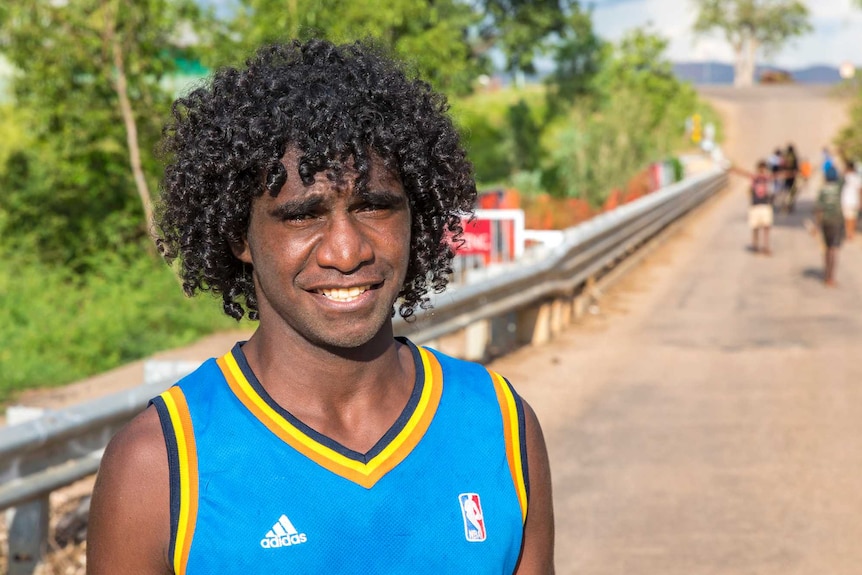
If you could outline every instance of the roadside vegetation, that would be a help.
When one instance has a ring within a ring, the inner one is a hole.
[[[841,153],[847,160],[857,162],[862,162],[862,79],[857,79],[853,82],[848,84],[845,88],[855,90],[855,97],[850,109],[850,116],[848,124],[840,131],[835,141],[835,145]]]
[[[857,69],[852,77],[842,85],[842,90],[852,91],[854,95],[854,100],[851,106],[849,122],[838,135],[835,141],[836,146],[847,160],[855,162],[862,163],[862,69]],[[862,0],[854,0],[854,5],[862,10]]]
[[[2,78],[0,103],[0,335],[6,343],[0,355],[0,402],[11,401],[19,390],[67,383],[237,325],[221,313],[219,300],[185,298],[172,271],[157,255],[148,231],[162,163],[155,150],[174,95],[200,79],[200,72],[234,60],[257,44],[275,40],[274,31],[289,30],[296,37],[323,36],[340,42],[352,39],[350,30],[360,30],[408,61],[411,68],[447,94],[475,165],[480,187],[515,187],[526,195],[578,199],[596,208],[651,162],[665,160],[686,147],[685,120],[696,112],[715,122],[715,115],[698,99],[693,89],[675,79],[664,53],[666,41],[649,29],[635,30],[619,44],[608,44],[594,34],[590,12],[574,1],[555,3],[441,0],[431,9],[423,1],[352,2],[349,10],[333,9],[333,0],[296,0],[286,3],[237,0],[233,14],[218,14],[191,0],[82,0],[78,2],[18,0],[0,6],[0,54],[13,71]],[[553,72],[539,76],[537,62],[553,63]]]

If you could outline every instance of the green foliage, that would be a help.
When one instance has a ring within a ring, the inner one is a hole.
[[[169,267],[148,257],[131,260],[108,253],[89,263],[94,273],[81,277],[62,267],[47,265],[19,252],[9,252],[0,259],[0,314],[4,319],[0,324],[0,338],[13,343],[0,351],[0,402],[9,400],[15,392],[30,388],[59,385],[113,368],[161,350],[186,344],[214,330],[236,328],[237,322],[220,313],[220,303],[213,299],[186,299]]]
[[[698,110],[699,103],[695,92],[689,85],[681,83],[673,76],[670,62],[663,55],[668,41],[647,30],[635,29],[616,46],[608,48],[606,64],[596,79],[598,97],[581,100],[571,110],[565,121],[556,122],[549,132],[551,143],[545,147],[553,150],[551,166],[555,174],[556,189],[550,190],[558,195],[585,199],[594,206],[601,205],[612,188],[623,188],[628,179],[651,162],[661,160],[683,144],[685,118]]]
[[[724,33],[727,40],[734,46],[749,39],[754,39],[767,51],[777,50],[790,38],[804,34],[812,29],[808,20],[809,12],[805,3],[799,0],[695,0],[699,10],[694,26],[695,32],[704,33],[717,29]]]
[[[548,122],[561,113],[576,100],[595,94],[595,79],[603,67],[607,51],[604,41],[598,37],[593,29],[591,13],[575,9],[568,17],[568,24],[551,50],[555,67],[546,81],[548,88]]]
[[[525,100],[521,99],[508,109],[508,121],[511,128],[511,148],[510,155],[512,168],[516,170],[524,170],[529,171],[538,168],[541,154],[541,149],[538,144],[541,133],[541,125],[533,118],[531,110]]]
[[[441,0],[432,4],[421,0],[393,0],[383,3],[371,0],[238,0],[232,17],[214,31],[213,50],[205,56],[208,65],[238,64],[260,45],[293,38],[305,40],[315,37],[340,42],[371,38],[387,47],[413,67],[421,77],[439,89],[452,93],[467,93],[475,77],[487,69],[487,59],[475,53],[467,39],[467,30],[478,23],[479,15],[468,4],[457,0]]]
[[[490,70],[490,49],[497,49],[505,58],[507,71],[535,72],[535,58],[543,54],[551,54],[562,42],[572,41],[576,27],[584,25],[584,14],[576,0],[482,0],[473,3],[460,0],[392,0],[385,2],[369,0],[237,0],[231,4],[231,16],[227,21],[209,31],[213,50],[205,56],[207,65],[237,64],[259,45],[292,38],[307,39],[315,37],[341,42],[372,38],[386,46],[413,66],[420,76],[437,88],[453,95],[470,93],[475,77]]]
[[[558,37],[566,34],[569,24],[568,15],[579,12],[580,8],[578,1],[560,0],[481,0],[475,4],[484,17],[481,23],[479,35],[484,41],[494,44],[506,56],[506,69],[511,72],[520,71],[531,73],[535,71],[534,65],[536,56],[540,54],[547,54],[553,49]]]
[[[14,151],[22,149],[26,146],[23,123],[20,119],[21,110],[17,110],[15,106],[9,102],[5,104],[0,104],[0,166],[4,166],[8,158]]]
[[[129,129],[118,100],[118,67],[110,34],[119,40],[145,179],[154,188],[162,169],[153,152],[169,110],[171,86],[210,67],[243,59],[258,45],[291,37],[323,37],[339,42],[371,37],[408,61],[417,73],[448,94],[481,185],[513,184],[529,195],[544,191],[601,202],[614,185],[677,145],[684,118],[699,105],[691,89],[674,81],[662,56],[664,42],[648,34],[634,34],[617,49],[605,45],[593,32],[590,13],[567,0],[442,0],[432,3],[414,0],[235,0],[224,22],[202,12],[192,0],[11,0],[0,4],[0,51],[17,70],[11,86],[14,103],[0,109],[0,308],[0,335],[16,344],[0,354],[0,402],[24,387],[62,384],[192,340],[213,330],[237,326],[212,299],[186,300],[172,272],[143,246],[151,246],[130,165]],[[560,64],[545,85],[472,93],[476,77],[489,69],[488,51],[494,47],[506,56],[509,71],[531,71],[536,55],[547,54]]]
[[[170,95],[161,88],[160,81],[175,69],[171,46],[177,46],[181,25],[196,14],[192,0],[83,0],[72,2],[29,0],[9,0],[0,16],[0,52],[17,70],[11,81],[19,122],[28,138],[8,153],[0,177],[0,209],[7,214],[1,234],[22,245],[33,247],[44,263],[70,265],[82,271],[83,261],[105,249],[115,251],[130,242],[147,242],[144,211],[137,193],[130,164],[128,128],[124,123],[119,104],[116,54],[121,57],[137,130],[137,142],[144,151],[141,165],[151,186],[158,180],[159,167],[151,151],[159,138],[161,126],[170,106]],[[116,37],[120,51],[113,53],[111,39]]]
[[[511,88],[479,92],[466,97],[452,99],[452,114],[461,131],[468,154],[474,166],[478,182],[484,186],[490,186],[504,181],[519,169],[538,169],[543,153],[540,139],[544,126],[546,92],[542,86],[531,86],[523,89]]]
[[[685,145],[685,120],[697,111],[707,120],[720,124],[714,112],[699,101],[693,88],[674,78],[671,65],[664,54],[668,42],[648,29],[633,31],[616,46],[601,43],[599,55],[588,52],[597,64],[597,71],[579,94],[567,99],[548,97],[560,88],[550,83],[543,88],[520,89],[516,87],[476,94],[453,102],[454,115],[464,135],[481,187],[510,185],[529,196],[544,191],[556,196],[585,199],[595,207],[601,206],[613,188],[622,188],[633,175],[653,161],[661,161]]]
[[[855,101],[852,106],[850,112],[850,119],[848,123],[839,133],[835,141],[836,145],[844,157],[851,161],[862,162],[862,85],[860,85]]]

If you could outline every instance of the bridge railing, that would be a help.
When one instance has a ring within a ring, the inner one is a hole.
[[[412,340],[464,358],[482,360],[504,348],[548,339],[577,313],[579,302],[586,301],[592,283],[668,225],[727,185],[727,172],[717,167],[646,196],[565,231],[563,241],[555,247],[530,250],[522,259],[509,265],[473,272],[471,282],[432,297],[433,308],[409,323],[396,316],[395,332]],[[183,372],[97,399],[45,414],[33,420],[0,429],[0,510],[16,507],[9,529],[9,574],[30,573],[47,537],[48,496],[51,492],[96,472],[105,446],[114,433],[147,405],[147,401],[177,381]]]

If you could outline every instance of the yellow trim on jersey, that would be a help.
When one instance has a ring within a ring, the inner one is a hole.
[[[489,370],[501,410],[503,420],[504,434],[507,458],[522,513],[522,521],[526,520],[528,502],[527,500],[526,481],[524,475],[521,437],[524,432],[520,425],[516,403],[513,393],[507,382],[498,374]]]
[[[424,383],[418,403],[403,428],[385,448],[367,463],[356,461],[311,438],[273,409],[255,390],[245,376],[231,353],[222,356],[217,362],[231,389],[241,402],[271,431],[292,447],[326,469],[366,488],[370,488],[389,471],[406,458],[426,432],[436,412],[442,393],[442,369],[434,356],[426,350],[419,348],[424,374]]]
[[[191,419],[185,397],[179,387],[172,387],[161,395],[169,414],[176,440],[179,467],[180,505],[173,561],[175,575],[185,574],[195,527],[198,504],[198,469],[194,434]]]

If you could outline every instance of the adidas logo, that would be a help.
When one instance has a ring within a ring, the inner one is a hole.
[[[273,525],[272,529],[267,532],[265,536],[260,542],[261,547],[266,548],[273,548],[286,547],[307,542],[307,537],[305,533],[299,533],[287,517],[286,515],[282,514],[278,521]]]

